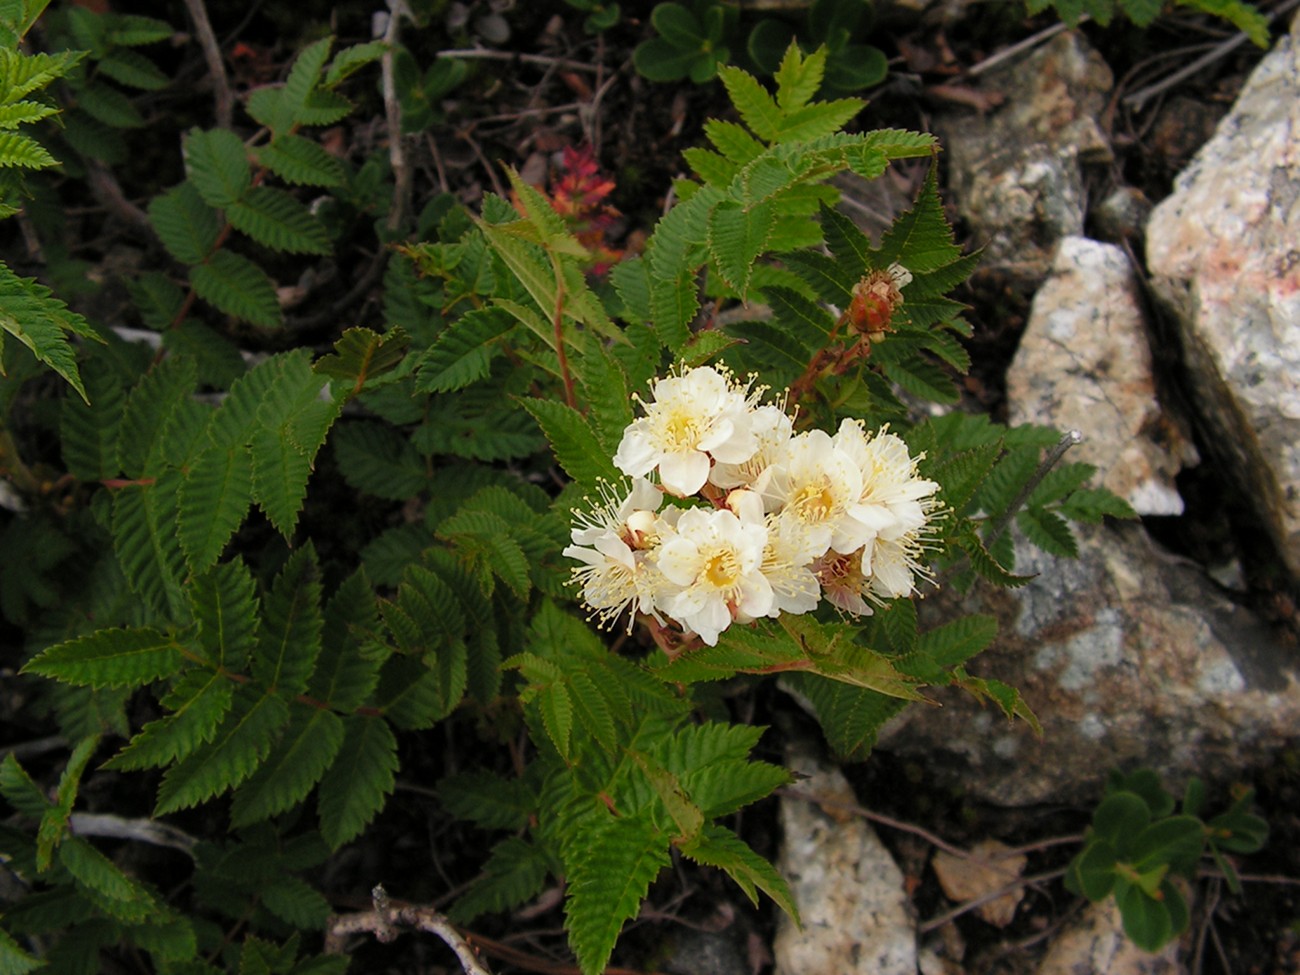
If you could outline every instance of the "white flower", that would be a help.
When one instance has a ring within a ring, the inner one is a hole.
[[[791,438],[793,430],[793,420],[779,404],[765,404],[752,410],[750,417],[750,427],[757,445],[753,454],[743,462],[737,463],[718,462],[713,465],[708,477],[709,482],[720,488],[761,487],[761,479],[778,457]]]
[[[647,558],[647,553],[658,539],[658,521],[654,513],[662,501],[660,490],[643,478],[635,478],[626,496],[621,499],[605,488],[601,503],[588,512],[574,511],[577,524],[571,531],[572,544],[566,547],[562,554],[583,563],[572,570],[572,579],[582,586],[582,599],[602,623],[609,623],[629,607],[644,612],[652,612],[656,571]]]
[[[815,430],[797,435],[788,442],[771,468],[764,484],[764,496],[770,510],[779,510],[781,520],[794,523],[805,539],[812,559],[833,546],[837,551],[850,542],[845,536],[845,520],[851,505],[857,502],[863,491],[862,475],[851,456],[839,450],[831,437],[823,431]]]
[[[707,481],[712,461],[736,465],[749,459],[759,446],[751,427],[750,414],[753,403],[747,385],[738,385],[729,375],[708,366],[685,370],[682,374],[655,381],[652,402],[643,403],[645,415],[628,426],[613,460],[618,469],[631,476],[644,476],[657,468],[662,486],[672,494],[683,497],[696,493]]]
[[[655,560],[664,584],[655,597],[656,605],[669,616],[696,633],[710,646],[716,645],[719,635],[738,615],[751,619],[769,615],[774,601],[773,588],[761,570],[768,535],[764,522],[748,516],[743,520],[730,510],[694,508],[683,511],[672,534],[665,537],[655,553]]]
[[[930,514],[939,506],[934,494],[940,488],[936,482],[920,477],[917,472],[917,460],[912,457],[905,442],[885,428],[868,438],[860,421],[845,419],[834,437],[837,449],[852,461],[861,476],[861,492],[847,508],[847,517],[834,550],[843,553],[867,545],[863,573],[870,575],[871,543],[878,539],[898,540],[925,527]]]

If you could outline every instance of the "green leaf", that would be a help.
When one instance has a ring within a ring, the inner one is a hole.
[[[221,311],[261,327],[274,328],[282,324],[282,315],[273,283],[266,273],[247,258],[227,250],[221,250],[212,254],[205,263],[190,268],[190,281],[197,295]]]
[[[898,217],[882,238],[880,248],[876,255],[877,266],[886,266],[896,261],[915,275],[936,270],[961,258],[960,250],[953,241],[952,230],[945,217],[937,186],[937,167],[931,166],[922,189],[914,206]]]
[[[244,143],[232,132],[225,129],[202,131],[196,128],[191,130],[184,139],[183,148],[187,172],[194,186],[205,203],[215,208],[227,208],[241,200],[252,186],[252,173]]]
[[[0,169],[15,168],[38,170],[58,165],[58,161],[43,147],[31,137],[25,134],[13,131],[0,131]]]
[[[344,734],[344,721],[329,710],[299,706],[295,709],[284,736],[258,770],[234,794],[231,810],[231,825],[239,828],[288,810],[305,798],[335,760],[342,746]]]
[[[81,88],[77,94],[77,107],[101,123],[115,129],[128,129],[141,128],[146,125],[146,120],[128,97],[124,93],[112,86],[92,81]]]
[[[102,853],[82,838],[74,836],[66,838],[58,850],[60,862],[80,885],[99,895],[95,901],[115,916],[127,920],[140,920],[157,906],[144,889],[135,883]]]
[[[519,837],[508,837],[494,847],[480,875],[447,913],[454,922],[466,924],[482,914],[491,911],[503,911],[517,906],[536,896],[541,891],[550,867],[547,857],[534,845]]]
[[[485,770],[480,769],[451,775],[441,780],[437,787],[439,799],[445,808],[457,818],[467,820],[486,830],[523,830],[536,808],[536,799],[523,782],[517,779],[505,779]]]
[[[170,78],[150,59],[132,50],[126,49],[116,49],[98,61],[98,70],[106,76],[126,86],[147,91],[156,91],[166,87],[170,82]]]
[[[346,175],[343,163],[316,143],[299,135],[284,132],[269,143],[255,150],[257,162],[288,183],[295,185],[331,188],[343,185]]]
[[[8,333],[29,349],[36,358],[60,375],[87,401],[87,397],[76,363],[76,354],[68,339],[67,332],[102,341],[81,316],[69,311],[64,303],[54,298],[50,291],[33,280],[17,277],[4,263],[0,261],[0,349],[4,333]],[[0,360],[0,374],[4,363]]]
[[[1077,542],[1066,521],[1053,511],[1040,507],[1030,507],[1018,513],[1016,523],[1032,543],[1044,551],[1061,557],[1078,558]]]
[[[163,766],[190,754],[201,745],[211,741],[233,702],[234,684],[224,674],[194,671],[183,676],[163,702],[173,709],[173,713],[161,719],[147,723],[135,737],[117,754],[104,764],[105,769],[130,770]]]
[[[329,237],[323,225],[297,200],[282,190],[265,186],[255,186],[245,192],[241,199],[228,203],[225,214],[231,225],[261,244],[277,251],[306,254],[327,255],[332,249]]]
[[[557,460],[573,480],[586,485],[594,485],[601,480],[614,481],[621,479],[608,454],[602,447],[586,418],[572,408],[560,402],[529,398],[518,401],[537,422],[553,448]]]
[[[718,74],[724,85],[732,102],[740,114],[746,126],[760,139],[768,143],[775,142],[780,134],[784,114],[777,103],[752,75],[738,68],[727,66],[719,69]]]
[[[307,695],[342,712],[354,711],[370,695],[378,681],[378,670],[386,651],[376,636],[379,624],[376,599],[363,572],[358,571],[344,581],[325,605],[321,653],[308,685]]]
[[[734,833],[721,825],[708,823],[696,839],[680,846],[682,854],[697,863],[721,869],[739,885],[753,905],[757,906],[757,891],[761,889],[795,922],[799,923],[798,907],[785,880],[768,861],[756,853]]]
[[[52,807],[52,803],[41,788],[21,766],[10,751],[0,763],[0,793],[16,811],[30,817],[41,819]]]
[[[1089,842],[1071,865],[1073,874],[1079,883],[1081,893],[1089,900],[1095,903],[1108,895],[1114,887],[1116,878],[1115,867],[1117,860],[1117,855],[1113,846],[1105,840],[1094,840]]]
[[[569,895],[564,906],[570,942],[584,975],[597,975],[604,970],[623,924],[637,914],[651,884],[661,869],[669,864],[668,845],[662,833],[651,823],[634,818],[607,818],[581,840],[577,861],[568,865]]]
[[[177,619],[184,615],[185,603],[180,585],[186,573],[185,557],[176,534],[177,507],[180,483],[180,475],[168,474],[150,486],[129,486],[114,492],[112,507],[113,548],[130,588],[143,597],[150,608],[170,619]]]
[[[330,64],[323,83],[325,87],[332,88],[366,65],[379,60],[388,49],[388,45],[382,41],[372,41],[349,46],[339,51]]]
[[[416,365],[418,372],[416,390],[422,392],[445,392],[460,389],[488,376],[492,357],[497,348],[491,343],[514,328],[514,319],[497,306],[470,311],[441,332],[432,346],[421,356]]]
[[[773,230],[777,209],[770,200],[746,206],[724,200],[709,212],[708,241],[710,253],[725,281],[743,298],[747,295],[751,276],[758,257],[765,252]]]
[[[33,673],[66,683],[99,688],[137,687],[176,672],[182,661],[180,647],[173,638],[151,628],[131,629],[107,629],[49,647],[25,664],[21,673]]]
[[[309,541],[290,557],[263,602],[263,622],[252,661],[252,677],[270,690],[294,696],[304,691],[321,649],[323,622],[319,606],[321,594],[320,571],[313,544]]]
[[[1175,872],[1190,876],[1195,870],[1205,846],[1205,825],[1195,816],[1181,815],[1164,818],[1150,824],[1133,840],[1129,856],[1136,869],[1143,872],[1165,863]]]
[[[1151,822],[1151,811],[1142,797],[1134,793],[1122,791],[1107,796],[1094,812],[1092,819],[1092,831],[1099,837],[1112,843],[1121,855],[1126,854],[1132,841]]]
[[[258,604],[252,575],[240,559],[215,565],[195,578],[188,588],[192,616],[198,628],[198,641],[212,666],[229,671],[240,672],[245,667],[257,639],[258,621]]]
[[[245,517],[251,504],[253,487],[251,461],[247,447],[211,447],[197,457],[185,476],[180,493],[180,514],[178,534],[191,570],[196,573],[202,572],[217,561],[228,542]]]
[[[154,816],[194,806],[242,782],[252,774],[269,752],[277,734],[289,720],[289,709],[281,698],[249,686],[241,686],[236,692],[235,705],[218,730],[214,740],[178,762],[165,775],[160,786]]]
[[[140,15],[112,14],[108,22],[107,40],[110,44],[131,47],[148,45],[170,39],[175,33],[174,29],[164,20]]]
[[[46,961],[36,958],[22,949],[6,931],[0,928],[0,975],[25,975],[46,965]]]
[[[86,372],[85,380],[88,402],[68,396],[64,398],[61,411],[60,431],[64,461],[70,473],[84,482],[114,477],[118,474],[118,441],[125,396],[121,380],[113,371],[105,368],[97,368]]]
[[[342,423],[335,431],[332,442],[340,472],[348,484],[357,490],[383,498],[403,500],[419,494],[429,483],[424,464],[408,438],[389,425],[366,421]]]
[[[789,673],[782,680],[812,702],[818,721],[835,753],[847,759],[862,760],[874,746],[880,728],[904,708],[906,701],[873,691],[807,674]]]
[[[273,114],[265,122],[277,137],[297,124],[314,124],[307,109],[310,96],[320,80],[322,70],[328,60],[333,41],[333,37],[325,37],[307,47],[299,54],[279,95]]]
[[[262,905],[272,914],[294,927],[306,930],[318,930],[324,927],[331,913],[330,903],[322,894],[301,878],[291,875],[283,875],[258,889]]]
[[[165,247],[173,257],[185,264],[198,264],[206,259],[216,244],[220,230],[216,212],[206,204],[194,184],[188,180],[169,191],[152,199],[148,208],[150,222]]]
[[[322,835],[333,850],[360,834],[382,807],[394,786],[394,774],[397,768],[396,741],[387,723],[381,718],[357,715],[344,719],[344,739],[337,758],[321,783],[318,795],[318,807]]]
[[[358,395],[368,380],[377,378],[395,369],[402,361],[411,339],[402,328],[395,328],[382,335],[369,329],[356,327],[347,329],[335,343],[333,353],[321,357],[312,368],[318,374],[349,383],[348,397]]]

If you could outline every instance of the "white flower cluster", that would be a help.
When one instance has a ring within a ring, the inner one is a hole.
[[[575,511],[576,523],[565,555],[581,563],[573,572],[585,603],[605,623],[629,609],[652,616],[662,626],[667,618],[712,646],[731,623],[809,612],[824,598],[847,613],[870,615],[870,603],[912,594],[918,576],[928,575],[920,562],[939,506],[936,483],[921,477],[905,442],[885,429],[869,435],[860,421],[844,420],[834,436],[819,430],[797,433],[782,405],[760,403],[760,393],[723,370],[705,366],[655,381],[651,401],[642,403],[644,415],[627,426],[613,463],[633,480],[625,495],[608,490],[591,511]],[[697,505],[664,504],[664,494],[697,501]]]

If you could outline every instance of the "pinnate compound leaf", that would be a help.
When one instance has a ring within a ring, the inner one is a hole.
[[[288,810],[305,798],[335,760],[343,743],[344,721],[330,710],[297,706],[284,735],[265,762],[234,794],[231,811],[232,826],[239,828]]]
[[[601,480],[616,481],[620,476],[587,420],[575,409],[559,402],[530,398],[519,401],[537,422],[553,448],[557,460],[569,476],[579,483],[593,485]]]
[[[326,255],[332,251],[329,237],[323,225],[297,200],[282,190],[264,186],[256,186],[246,191],[240,199],[227,205],[225,214],[231,225],[259,243],[274,250],[292,253]]]
[[[322,894],[301,878],[290,874],[284,874],[259,888],[260,901],[267,910],[281,920],[296,928],[307,930],[319,929],[324,926],[330,915],[330,903]],[[302,968],[295,966],[293,972],[302,972]]]
[[[416,383],[417,392],[445,392],[460,389],[488,376],[495,347],[491,343],[514,327],[514,320],[508,313],[496,306],[469,312],[447,327],[421,357],[417,365],[419,373]]]
[[[449,776],[440,781],[437,788],[439,798],[444,807],[457,818],[472,822],[484,829],[518,830],[525,827],[536,806],[536,799],[523,782],[517,779],[505,779],[485,770],[475,770]]]
[[[99,894],[99,903],[109,902],[108,909],[117,916],[127,919],[140,918],[155,906],[152,897],[134,882],[106,856],[82,837],[73,836],[65,839],[59,846],[59,860],[79,884]]]
[[[159,478],[155,484],[147,486],[129,486],[113,492],[112,525],[114,551],[131,590],[144,598],[152,609],[170,619],[181,619],[186,611],[181,585],[186,573],[185,557],[176,534],[180,475],[172,473]]]
[[[719,67],[718,75],[725,87],[732,102],[740,114],[746,126],[760,139],[768,143],[775,142],[780,134],[782,122],[785,114],[765,88],[749,73],[731,66]]]
[[[153,629],[146,628],[106,629],[47,648],[22,667],[22,673],[33,673],[69,684],[102,688],[136,687],[175,673],[182,661],[180,647],[172,637]]]
[[[670,863],[667,839],[653,824],[633,817],[618,818],[608,817],[579,842],[577,863],[568,864],[569,896],[565,904],[569,940],[584,975],[596,975],[604,970],[623,924],[637,914],[651,884],[661,869]]]
[[[263,601],[263,621],[252,663],[252,677],[272,690],[287,694],[298,694],[304,690],[320,652],[323,622],[320,610],[320,571],[313,544],[309,542],[293,553]]]
[[[194,360],[184,356],[167,358],[153,366],[136,384],[128,396],[125,411],[121,418],[121,431],[118,443],[118,463],[127,477],[137,478],[156,472],[146,466],[150,456],[159,456],[154,447],[170,415],[179,408],[182,401],[188,402],[197,385],[197,370]]]
[[[331,50],[333,37],[325,37],[306,47],[295,60],[281,93],[281,101],[278,112],[271,126],[276,135],[296,124],[315,124],[307,117],[310,97],[317,86]]]
[[[813,675],[794,673],[782,678],[810,701],[829,744],[836,754],[847,759],[862,760],[871,752],[881,727],[902,710],[906,703],[901,699]]]
[[[0,261],[0,347],[7,332],[30,350],[37,359],[56,372],[76,390],[83,400],[88,400],[76,362],[76,354],[68,338],[69,332],[98,341],[102,341],[81,316],[71,311],[46,288],[31,279],[17,277],[4,263]]]
[[[159,816],[196,805],[240,783],[249,777],[271,749],[277,735],[289,719],[289,709],[283,700],[274,694],[264,693],[250,686],[242,686],[236,691],[234,706],[218,730],[214,740],[178,762],[166,773],[160,786],[154,815]]]
[[[1053,511],[1040,507],[1030,507],[1018,513],[1016,521],[1018,525],[1032,543],[1044,551],[1064,558],[1078,558],[1077,542],[1067,522]]]
[[[345,713],[354,710],[364,702],[378,683],[379,667],[387,651],[377,638],[379,623],[376,598],[363,571],[358,571],[344,581],[325,605],[321,653],[308,685],[307,695]]]
[[[241,560],[236,559],[229,562],[218,564],[196,577],[188,588],[188,592],[192,617],[198,628],[198,642],[212,666],[229,671],[242,671],[257,640],[258,618],[258,602],[252,575]]]
[[[296,134],[287,133],[281,135],[256,151],[257,161],[289,184],[331,188],[342,185],[345,179],[345,171],[341,161],[314,142]]]
[[[195,573],[202,572],[217,561],[226,544],[244,519],[252,502],[253,484],[251,459],[248,449],[242,446],[214,447],[209,448],[197,457],[185,476],[180,493],[179,537],[191,569]]]
[[[238,136],[225,128],[206,131],[192,129],[185,138],[183,149],[187,171],[194,186],[205,203],[212,207],[227,208],[243,198],[252,185],[252,173],[245,146]]]
[[[198,264],[206,259],[215,245],[219,234],[219,224],[216,212],[207,205],[192,182],[186,181],[151,201],[148,208],[150,222],[168,252],[180,262],[192,265]]]
[[[89,402],[66,396],[62,403],[60,429],[63,457],[69,471],[80,480],[93,481],[118,475],[118,444],[125,394],[120,380],[110,368],[95,368],[87,371],[84,379]]]
[[[321,783],[318,795],[318,808],[322,835],[333,850],[360,834],[382,807],[393,789],[397,770],[396,741],[387,723],[381,718],[357,715],[344,719],[344,739],[337,758]]]
[[[428,486],[428,476],[421,458],[407,437],[389,425],[368,421],[342,423],[334,434],[332,442],[339,469],[347,483],[356,490],[393,500],[403,500],[418,494]]]
[[[223,312],[262,327],[273,328],[282,324],[282,315],[276,295],[274,284],[265,272],[247,258],[227,250],[221,250],[212,254],[205,263],[198,264],[190,269],[190,281],[197,295]]]
[[[718,824],[708,823],[700,834],[690,842],[681,845],[682,854],[698,863],[721,869],[741,887],[752,904],[757,905],[757,890],[763,890],[790,917],[799,923],[798,907],[785,880],[769,862],[753,850],[732,831]]]
[[[483,872],[457,901],[449,912],[449,917],[457,923],[468,923],[483,913],[508,910],[525,902],[539,893],[550,870],[550,865],[545,855],[534,845],[519,837],[509,837],[496,845],[483,868]]]
[[[410,338],[402,328],[395,328],[382,335],[369,329],[358,327],[347,329],[336,342],[332,353],[321,357],[312,367],[315,372],[328,378],[340,380],[350,385],[347,396],[354,396],[360,392],[368,380],[375,379],[396,368],[401,362],[410,343]]]
[[[163,702],[173,708],[173,713],[163,718],[147,723],[129,744],[102,766],[107,769],[128,770],[165,766],[211,741],[233,702],[234,683],[223,674],[204,671],[193,671],[184,676]]]
[[[766,250],[775,223],[776,207],[769,201],[747,206],[724,200],[709,212],[708,241],[710,252],[724,279],[742,298],[746,296],[754,266],[758,258]]]
[[[17,167],[25,169],[38,170],[57,165],[58,161],[34,139],[26,134],[14,131],[0,131],[0,169]]]
[[[0,928],[0,975],[26,975],[47,965],[45,960],[36,958],[22,949],[6,931]]]

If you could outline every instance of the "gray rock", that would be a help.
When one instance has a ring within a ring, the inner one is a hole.
[[[1137,524],[1081,529],[1078,561],[1048,556],[1018,539],[1015,571],[1036,577],[1017,591],[977,587],[963,599],[942,589],[921,603],[926,626],[973,609],[999,617],[1000,637],[971,669],[1016,685],[1043,724],[1041,739],[1023,722],[1010,723],[995,709],[954,690],[935,692],[943,708],[912,705],[881,731],[880,748],[924,758],[936,776],[988,801],[1010,806],[1051,801],[1096,803],[1109,768],[1146,766],[1156,769],[1176,791],[1190,774],[1226,778],[1300,733],[1300,661],[1256,616],[1227,600],[1194,564],[1159,553]]]
[[[856,815],[834,816],[808,801],[787,796],[781,800],[780,818],[785,836],[777,866],[789,884],[801,915],[802,929],[782,914],[774,946],[776,975],[811,975],[818,972],[839,975],[915,975],[917,968],[916,936],[902,873],[867,822]],[[800,791],[845,804],[856,802],[851,789],[839,770],[800,753],[787,754],[787,766],[809,777],[800,783]]]
[[[1077,236],[1061,240],[1050,275],[1034,297],[1029,321],[1007,378],[1010,422],[1031,422],[1080,431],[1085,439],[1067,458],[1098,466],[1098,482],[1129,502],[1139,514],[1178,515],[1184,509],[1173,479],[1183,465],[1196,463],[1195,448],[1178,431],[1157,400],[1149,346],[1136,277],[1123,250]]]
[[[1075,31],[1061,33],[1032,54],[989,72],[985,86],[1005,94],[1003,107],[986,117],[968,114],[936,116],[935,127],[942,140],[950,167],[949,186],[954,202],[973,229],[975,242],[986,247],[983,265],[1026,280],[1037,280],[1048,272],[1057,239],[1082,233],[1085,205],[1081,162],[1108,162],[1113,155],[1096,121],[1113,81],[1109,68]]]
[[[1176,181],[1174,194],[1156,207],[1147,225],[1147,261],[1156,295],[1180,323],[1188,368],[1208,435],[1202,439],[1218,465],[1240,479],[1249,497],[1253,497],[1292,574],[1300,578],[1300,21],[1297,17],[1290,32],[1258,66],[1215,135]]]

